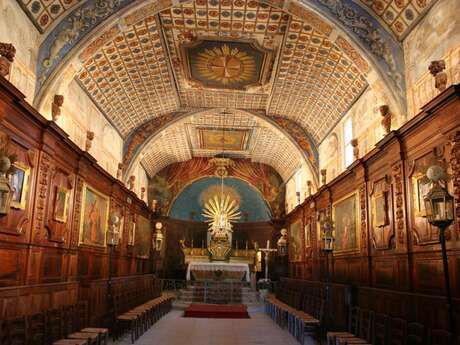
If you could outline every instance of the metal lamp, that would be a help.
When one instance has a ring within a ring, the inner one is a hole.
[[[443,168],[437,165],[433,165],[427,169],[426,175],[432,183],[432,187],[428,193],[424,196],[424,201],[427,219],[430,224],[439,228],[439,235],[442,253],[444,276],[449,323],[449,330],[453,335],[453,339],[455,338],[456,332],[453,303],[451,292],[447,253],[446,246],[445,231],[454,219],[454,199],[449,193],[445,187],[440,184],[440,181],[446,181],[446,174]]]
[[[284,228],[280,230],[281,237],[277,240],[278,254],[280,256],[286,256],[287,252],[287,229]]]
[[[439,181],[444,180],[445,176],[444,170],[439,166],[432,166],[427,171],[426,176],[432,181],[433,185],[429,192],[425,195],[424,200],[427,221],[432,225],[442,229],[446,228],[454,221],[454,199],[444,187],[440,185]]]
[[[154,234],[153,235],[153,246],[154,250],[159,251],[161,251],[162,246],[164,238],[164,236],[162,232],[163,224],[160,222],[156,222],[155,226],[156,230]]]
[[[323,224],[323,247],[322,249],[327,252],[332,252],[334,248],[334,239],[332,231],[332,225],[330,221],[326,220]]]
[[[111,215],[109,222],[109,229],[107,233],[107,245],[110,246],[117,246],[120,239],[120,234],[119,230],[120,218],[116,215]]]

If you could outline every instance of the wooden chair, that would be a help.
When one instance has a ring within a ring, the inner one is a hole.
[[[430,345],[449,345],[453,343],[453,336],[450,332],[443,330],[435,329],[430,332]]]
[[[359,313],[359,323],[358,332],[356,336],[349,337],[348,335],[344,336],[340,336],[340,335],[336,337],[336,345],[345,345],[353,343],[372,343],[372,330],[373,326],[374,312],[369,310],[361,309]]]
[[[426,343],[426,337],[425,328],[422,324],[414,322],[410,322],[407,326],[407,345],[425,345]]]
[[[28,336],[29,345],[46,345],[46,317],[44,312],[34,314],[27,316]]]
[[[359,320],[360,308],[358,307],[351,307],[349,311],[348,320],[347,331],[343,332],[327,332],[327,345],[335,345],[337,337],[351,337],[349,338],[355,337],[356,334],[358,334]]]
[[[388,320],[388,316],[384,314],[375,314],[374,317],[372,335],[372,344],[375,345],[387,345],[389,336]]]
[[[47,343],[53,343],[59,340],[63,339],[62,329],[63,329],[62,325],[61,312],[59,309],[52,309],[46,311],[47,341]]]
[[[12,345],[20,345],[27,344],[28,340],[27,335],[27,326],[26,317],[24,316],[8,320],[7,321],[7,325],[9,344]]]
[[[406,345],[407,339],[407,321],[403,319],[399,318],[392,318],[390,321],[389,329],[390,329],[389,335],[390,334],[388,341],[388,345]]]
[[[65,337],[69,339],[86,340],[87,345],[98,345],[99,343],[99,337],[98,333],[79,332],[75,332],[70,334],[69,334]]]
[[[61,339],[51,343],[54,345],[87,345],[87,341],[83,339],[84,340],[78,339]]]

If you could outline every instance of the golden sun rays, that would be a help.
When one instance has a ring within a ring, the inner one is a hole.
[[[223,44],[222,46],[206,49],[198,54],[197,59],[192,63],[203,78],[213,81],[219,82],[226,86],[252,80],[256,72],[256,65],[253,57],[242,51],[237,48],[231,48],[228,44]]]

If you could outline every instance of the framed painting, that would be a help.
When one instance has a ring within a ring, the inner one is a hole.
[[[134,244],[135,249],[136,257],[144,259],[148,259],[150,255],[150,251],[152,238],[152,232],[150,220],[142,216],[138,216],[137,221],[135,241],[135,246]]]
[[[57,186],[56,188],[54,208],[53,213],[53,217],[55,221],[63,223],[67,222],[68,206],[70,192],[69,190],[61,186]]]
[[[425,174],[417,173],[412,176],[413,191],[415,192],[413,194],[415,210],[415,216],[420,217],[426,217],[426,212],[424,202],[424,198],[430,190],[430,181]]]
[[[378,228],[381,228],[389,224],[388,215],[388,208],[387,193],[384,191],[378,192],[373,195],[371,199],[372,205],[371,204],[372,209],[373,225]]]
[[[394,230],[390,223],[390,219],[389,215],[391,210],[391,205],[390,200],[392,200],[391,195],[389,192],[390,187],[387,176],[383,178],[372,182],[370,190],[371,220],[371,230],[374,247],[381,250],[390,248],[391,239],[394,234]]]
[[[15,169],[13,174],[10,175],[10,183],[12,190],[12,194],[11,207],[19,209],[25,209],[27,200],[28,187],[29,181],[30,172],[30,168],[22,163],[17,162],[13,164]]]
[[[302,261],[302,224],[301,220],[297,220],[297,221],[291,224],[290,226],[289,237],[289,241],[290,253],[291,261]]]
[[[332,213],[334,228],[334,234],[335,242],[334,255],[337,254],[355,252],[359,251],[359,232],[358,193],[354,192],[339,200],[332,205]]]
[[[88,245],[92,246],[105,247],[106,243],[106,233],[108,226],[108,219],[110,198],[88,185],[84,183],[83,187],[82,198],[82,206],[80,226],[80,234],[79,245]]]

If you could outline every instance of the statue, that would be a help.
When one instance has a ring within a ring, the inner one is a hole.
[[[128,188],[131,192],[134,188],[135,180],[135,176],[133,175],[131,175],[128,180]]]
[[[60,108],[62,107],[64,100],[64,96],[62,95],[55,95],[51,106],[52,115],[52,119],[55,123],[57,121],[61,114],[61,110]]]
[[[309,179],[307,182],[307,186],[308,196],[311,196],[312,194],[312,183]]]
[[[87,131],[85,146],[85,151],[89,151],[91,148],[92,144],[92,140],[93,140],[95,135],[94,132],[90,131]]]
[[[321,175],[321,182],[324,186],[326,184],[327,170],[328,169],[321,169],[320,173]]]
[[[5,77],[9,75],[10,71],[11,65],[14,60],[15,55],[16,51],[15,47],[11,44],[5,43],[0,43],[0,76]]]
[[[240,217],[239,206],[235,200],[230,201],[230,195],[223,195],[219,196],[215,195],[214,197],[208,200],[205,204],[203,212],[204,217],[208,218],[210,237],[211,237],[210,243],[208,248],[214,260],[226,260],[230,254],[231,250],[231,235],[233,231],[233,227],[230,221],[237,221]]]
[[[121,180],[123,171],[123,164],[121,163],[118,164],[117,175],[117,179]]]
[[[439,90],[440,93],[446,89],[447,81],[447,73],[445,72],[444,71],[446,67],[445,62],[444,60],[434,60],[436,61],[432,61],[428,68],[431,74],[434,76],[435,80],[435,88]]]
[[[141,187],[141,194],[140,199],[142,199],[143,200],[145,195],[145,191],[146,191],[145,187]]]
[[[358,160],[359,158],[359,154],[358,139],[354,138],[356,139],[352,139],[350,142],[353,148],[353,154],[354,160]]]
[[[389,106],[387,105],[383,105],[379,107],[379,110],[382,117],[381,124],[385,134],[383,135],[388,135],[391,131],[392,114],[389,109]]]

